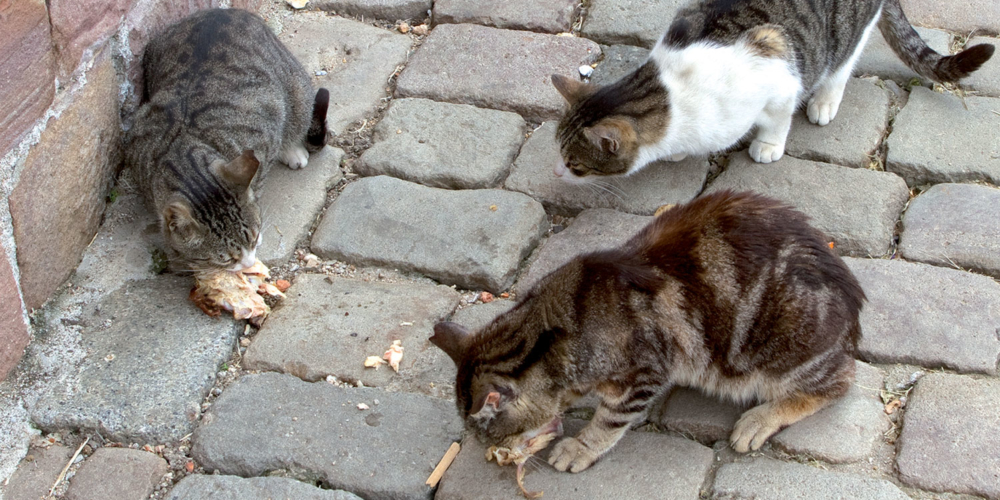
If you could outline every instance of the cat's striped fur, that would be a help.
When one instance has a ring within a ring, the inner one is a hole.
[[[310,78],[295,58],[257,15],[236,9],[217,9],[198,12],[170,27],[150,41],[143,56],[145,97],[126,139],[126,166],[135,170],[140,190],[160,218],[162,231],[172,255],[172,265],[179,270],[241,269],[252,265],[261,236],[261,219],[254,192],[272,164],[279,160],[294,168],[306,166],[309,151],[319,150],[327,139],[325,118],[330,94],[324,88],[314,94]]]
[[[851,71],[876,23],[898,57],[923,76],[941,82],[954,82],[973,72],[991,57],[995,47],[983,43],[946,58],[930,49],[909,24],[897,0],[700,0],[680,10],[644,65],[616,83],[600,88],[553,74],[553,83],[570,104],[557,131],[563,162],[555,168],[556,175],[571,180],[590,175],[629,175],[651,162],[665,158],[673,160],[724,150],[738,143],[750,130],[757,129],[749,151],[755,161],[766,163],[780,159],[794,112],[805,101],[810,122],[825,126],[836,116]]]
[[[557,469],[577,472],[588,467],[612,447],[631,425],[642,421],[652,402],[676,385],[691,386],[734,401],[761,403],[743,414],[730,439],[734,448],[742,452],[759,448],[774,432],[811,414],[847,391],[854,377],[854,355],[860,336],[859,315],[865,296],[855,277],[804,215],[776,201],[754,194],[722,191],[665,212],[619,249],[580,256],[545,277],[513,308],[473,335],[454,323],[439,323],[431,340],[451,356],[458,367],[456,387],[458,409],[470,430],[489,444],[532,454],[549,441],[531,439],[555,432],[562,412],[575,398],[594,390],[602,400],[590,424],[577,436],[558,443],[549,459]]]

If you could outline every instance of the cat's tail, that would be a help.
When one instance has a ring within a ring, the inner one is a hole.
[[[898,57],[908,66],[921,75],[939,82],[956,82],[974,72],[993,55],[995,49],[993,45],[987,44],[976,45],[952,56],[942,56],[929,47],[913,28],[903,13],[899,0],[884,0],[879,27],[884,37]]]
[[[326,143],[328,131],[326,119],[329,103],[329,91],[324,88],[320,88],[316,94],[314,104],[311,124],[308,130],[306,140],[306,148],[311,152],[315,152],[323,148]]]

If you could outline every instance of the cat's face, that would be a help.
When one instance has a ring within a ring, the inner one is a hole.
[[[512,451],[516,455],[531,455],[545,448],[551,440],[562,434],[561,411],[561,399],[545,381],[549,379],[541,373],[531,373],[534,367],[516,379],[494,372],[491,364],[478,361],[468,347],[471,334],[461,326],[454,323],[439,323],[431,340],[452,357],[458,368],[458,375],[456,379],[456,403],[466,427],[483,443]]]
[[[172,253],[173,266],[180,271],[190,271],[241,270],[253,265],[256,260],[255,252],[262,240],[260,212],[252,190],[249,186],[259,164],[251,152],[228,163],[219,162],[211,167],[217,178],[213,181],[203,181],[198,201],[193,201],[180,194],[175,195],[161,212],[161,228],[165,239]]]
[[[571,182],[593,176],[626,175],[638,157],[639,143],[635,123],[628,117],[614,114],[597,118],[594,113],[601,107],[601,93],[594,86],[553,74],[553,84],[568,102],[568,110],[559,121],[556,134],[562,161],[554,170],[555,175]]]

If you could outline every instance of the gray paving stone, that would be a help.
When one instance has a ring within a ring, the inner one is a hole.
[[[485,25],[503,29],[524,30],[550,33],[569,32],[577,17],[580,4],[578,0],[508,0],[500,2],[485,2],[478,0],[438,0],[434,2],[433,17],[434,24],[469,23]]]
[[[287,18],[280,38],[313,77],[314,86],[327,88],[330,92],[330,103],[327,118],[328,126],[333,134],[344,133],[349,124],[362,119],[373,113],[382,98],[387,96],[387,81],[397,67],[405,62],[412,42],[409,36],[392,32],[366,24],[342,18],[329,16],[321,12],[301,12]],[[358,5],[389,5],[386,0],[377,2],[349,2]]]
[[[840,255],[863,256],[880,256],[887,253],[892,242],[894,226],[909,196],[905,183],[898,177],[890,173],[848,168],[785,157],[776,163],[764,165],[753,163],[744,150],[730,156],[730,162],[726,170],[705,191],[714,192],[722,189],[751,190],[786,202],[809,216],[813,225],[827,235],[835,244],[834,248]]]
[[[1000,190],[986,186],[962,184],[940,184],[932,187],[915,198],[910,204],[902,219],[903,227],[900,237],[899,250],[902,256],[909,260],[928,263],[945,267],[957,267],[1000,278],[1000,228],[994,223],[996,214],[1000,212]]]
[[[962,81],[962,85],[977,91],[983,95],[992,96],[996,97],[1000,95],[1000,61],[991,59],[978,70],[974,73]],[[978,36],[972,38],[967,42],[966,47],[987,43],[992,44],[996,49],[1000,49],[1000,38],[990,37]]]
[[[871,162],[871,158],[888,127],[889,92],[870,80],[852,79],[848,82],[843,102],[836,117],[830,124],[821,127],[809,122],[804,109],[795,114],[791,130],[786,143],[786,154],[799,158],[853,167],[866,168]]]
[[[671,393],[650,419],[668,430],[678,432],[706,444],[711,444],[717,441],[728,441],[736,422],[749,405],[741,406],[704,394],[697,390],[688,388],[678,388]]]
[[[340,14],[362,18],[374,18],[392,21],[409,19],[414,20],[422,20],[429,16],[433,0],[312,0],[308,5],[310,9],[315,8]]]
[[[710,166],[705,158],[689,158],[680,162],[657,162],[630,176],[595,180],[588,185],[575,185],[558,178],[553,173],[554,167],[561,159],[555,136],[556,122],[546,122],[536,130],[523,146],[510,175],[504,183],[506,189],[524,193],[539,201],[552,211],[566,215],[573,215],[587,208],[611,208],[626,212],[647,215],[653,214],[661,205],[687,202],[695,197],[703,188]]]
[[[244,363],[248,369],[278,371],[290,374],[307,381],[324,380],[329,374],[352,383],[360,380],[365,386],[384,386],[401,377],[415,378],[427,362],[423,353],[438,351],[428,341],[434,324],[451,314],[459,303],[460,295],[448,286],[405,283],[373,283],[305,274],[299,276],[288,291],[284,302],[265,323],[247,350]],[[401,340],[404,352],[398,375],[385,364],[377,370],[362,366],[367,356],[381,356],[395,340]],[[454,383],[454,372],[448,377],[425,381]]]
[[[1000,447],[1000,414],[995,406],[1000,399],[1000,379],[974,379],[966,376],[932,373],[920,379],[910,396],[899,441],[896,462],[901,480],[906,484],[926,490],[973,494],[992,499],[1000,498],[1000,455],[996,452]]]
[[[773,500],[803,499],[818,500],[839,500],[847,498],[861,500],[906,500],[911,498],[889,481],[839,472],[833,472],[803,464],[783,462],[765,457],[758,457],[751,461],[723,465],[718,471],[711,492],[711,498],[723,500],[738,499]]]
[[[923,0],[901,0],[902,8],[910,22],[916,25],[943,28],[966,33],[979,29],[994,34],[1000,32],[1000,4],[992,0],[964,0],[960,2],[939,2]]]
[[[343,179],[339,164],[345,152],[340,149],[328,146],[311,156],[306,168],[294,170],[279,166],[270,171],[258,195],[258,203],[262,210],[263,234],[262,242],[257,251],[257,258],[269,265],[278,265],[288,260],[294,252],[297,242],[307,237],[310,228],[325,204],[327,191]]]
[[[1000,99],[987,97],[965,97],[964,100],[952,95],[940,94],[924,88],[914,88],[906,105],[895,118],[892,132],[887,139],[886,170],[897,173],[912,187],[930,183],[984,181],[1000,184],[1000,133],[1000,115],[996,114],[1000,106]]]
[[[111,498],[118,500],[143,500],[148,498],[162,478],[170,470],[167,462],[162,458],[152,453],[126,448],[100,448],[85,460],[72,478],[65,497],[69,500],[105,500]]]
[[[832,463],[844,463],[857,462],[872,454],[877,443],[882,442],[882,436],[892,425],[884,411],[884,406],[880,398],[880,391],[883,386],[883,377],[879,369],[857,361],[855,382],[847,394],[841,399],[813,415],[784,429],[769,440],[772,446],[794,455],[799,455]]]
[[[579,255],[591,252],[618,248],[654,219],[652,217],[631,215],[605,209],[591,209],[583,212],[564,230],[552,236],[545,242],[528,271],[518,282],[517,289],[520,293],[526,293],[542,278]]]
[[[997,374],[997,360],[1000,355],[1000,339],[996,334],[1000,326],[1000,286],[991,278],[958,270],[896,260],[844,259],[864,289],[868,300],[861,313],[862,335],[859,354],[867,361],[879,363],[906,363],[932,368],[943,367],[964,372]]]
[[[495,318],[511,309],[517,302],[512,300],[499,299],[489,303],[471,305],[457,311],[450,320],[462,325],[471,331],[476,331],[490,324]]]
[[[530,121],[540,121],[557,117],[561,112],[565,102],[552,85],[550,78],[552,74],[577,75],[579,65],[594,63],[600,56],[600,46],[586,39],[499,29],[470,24],[444,24],[436,27],[410,59],[397,81],[396,97],[424,97],[439,101],[468,104],[480,107],[517,112]]]
[[[431,499],[432,491],[424,482],[451,443],[462,436],[462,424],[452,403],[430,397],[401,393],[392,393],[370,388],[343,388],[324,382],[309,383],[285,374],[266,373],[258,375],[246,375],[227,388],[211,408],[194,434],[191,455],[205,470],[248,477],[279,470],[294,478],[331,488],[350,491],[364,498]],[[369,410],[359,410],[356,405],[363,402],[369,406]]]
[[[592,0],[589,6],[587,17],[581,30],[583,36],[603,44],[626,44],[651,48],[655,44],[670,25],[677,11],[686,4],[688,0]]]
[[[440,103],[425,99],[398,99],[393,101],[374,131],[374,145],[365,151],[353,167],[356,172],[365,176],[388,175],[433,187],[453,189],[472,189],[496,187],[507,175],[525,137],[526,123],[517,113],[477,108],[471,105]]]
[[[198,406],[213,385],[217,369],[230,355],[243,325],[224,317],[210,318],[187,300],[192,283],[190,279],[165,275],[144,281],[129,283],[96,303],[85,305],[81,317],[81,347],[87,354],[68,381],[55,383],[30,410],[35,424],[42,429],[51,431],[67,428],[98,431],[106,439],[131,442],[168,443],[178,440],[193,429]]]
[[[519,264],[537,244],[547,227],[546,215],[541,205],[523,194],[497,190],[452,191],[426,187],[385,176],[362,179],[347,186],[324,216],[312,239],[312,251],[323,258],[343,260],[361,265],[378,265],[423,273],[441,282],[478,290],[485,289],[497,294],[511,285]]]
[[[932,81],[919,75],[903,63],[890,47],[878,29],[874,29],[864,50],[854,69],[854,75],[874,75],[886,79],[894,80],[902,85],[907,85],[915,78],[919,78],[922,85],[928,86],[932,84]],[[952,35],[947,31],[929,28],[915,27],[916,31],[927,44],[938,53],[946,55],[950,54]]]
[[[0,482],[0,492],[4,500],[37,500],[46,496],[67,462],[71,457],[75,450],[65,446],[54,445],[48,448],[30,448],[26,456],[20,463],[12,475],[4,482]]]
[[[528,463],[524,482],[525,488],[532,491],[542,491],[545,499],[612,498],[619,499],[695,499],[713,461],[712,450],[693,441],[661,434],[629,431],[615,447],[588,470],[578,474],[559,472],[547,465],[533,467]],[[442,478],[435,500],[457,500],[515,498],[520,496],[516,483],[514,466],[498,467],[496,462],[485,461],[485,446],[475,439],[466,439],[457,458]],[[575,435],[585,422],[573,420],[566,422],[566,435]],[[546,461],[553,444],[537,456]]]
[[[642,65],[648,59],[649,49],[627,45],[613,45],[611,46],[601,46],[604,59],[598,64],[590,78],[590,83],[603,86],[616,82]]]
[[[166,500],[201,500],[205,499],[218,500],[271,500],[284,499],[307,500],[362,500],[355,494],[340,490],[326,490],[293,479],[280,477],[261,477],[245,478],[228,475],[204,475],[199,474],[187,476],[177,483],[167,496]]]

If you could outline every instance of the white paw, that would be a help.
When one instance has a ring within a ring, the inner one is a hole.
[[[679,153],[671,155],[670,154],[667,158],[667,159],[672,162],[678,162],[683,160],[687,157],[687,153]]]
[[[573,437],[567,437],[559,442],[553,449],[550,455],[548,462],[556,469],[562,472],[569,471],[573,473],[581,472],[593,465],[600,456],[577,439]]]
[[[297,144],[288,148],[282,152],[282,160],[290,169],[298,169],[306,166],[308,162],[309,156],[308,152],[302,144]]]
[[[759,406],[746,411],[737,422],[729,440],[734,450],[741,453],[759,449],[767,440],[771,436],[780,430],[780,426],[772,416],[769,408]]]
[[[753,160],[758,163],[770,163],[778,160],[784,155],[784,144],[773,144],[761,141],[760,139],[754,139],[750,145],[749,153]]]
[[[842,95],[835,98],[828,93],[821,91],[808,100],[807,111],[807,115],[811,123],[824,126],[830,123],[838,113],[841,102]]]

